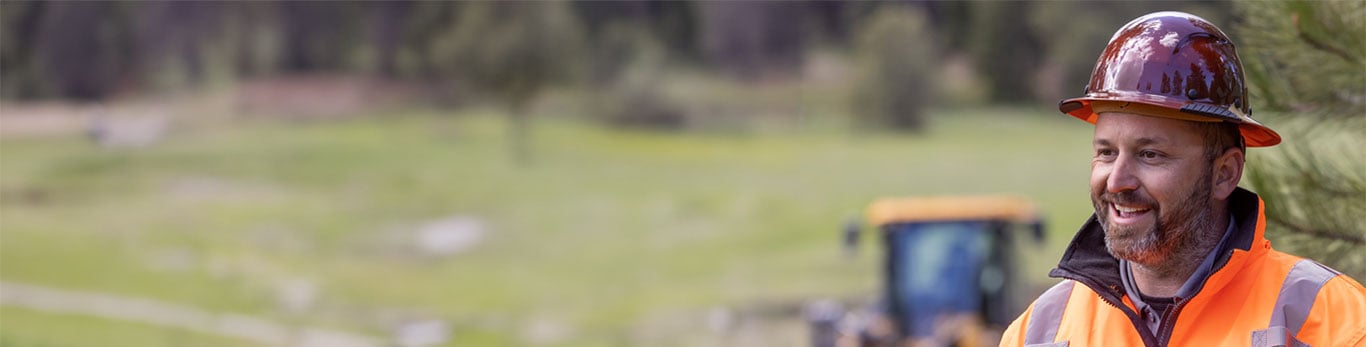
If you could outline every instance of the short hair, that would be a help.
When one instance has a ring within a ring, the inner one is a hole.
[[[1207,160],[1211,162],[1228,149],[1232,148],[1236,148],[1246,153],[1245,145],[1237,124],[1226,122],[1195,122],[1197,132],[1204,140],[1204,154]]]

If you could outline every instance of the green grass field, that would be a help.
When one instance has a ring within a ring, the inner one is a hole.
[[[1047,284],[1044,274],[1090,209],[1086,191],[1090,126],[1045,110],[994,108],[931,111],[932,130],[922,135],[854,134],[841,127],[816,125],[757,132],[650,133],[607,129],[570,117],[543,116],[536,123],[532,165],[518,165],[509,158],[501,116],[492,111],[404,111],[333,121],[297,122],[251,121],[227,127],[188,128],[153,148],[104,150],[78,138],[5,139],[0,144],[0,280],[160,300],[214,312],[248,314],[287,323],[357,332],[387,339],[397,321],[438,318],[451,326],[451,346],[530,345],[690,345],[705,333],[708,310],[766,305],[794,305],[810,299],[873,297],[878,282],[876,238],[866,237],[858,258],[842,258],[838,230],[870,201],[880,196],[1009,193],[1031,197],[1047,212],[1049,242],[1023,250],[1028,280]],[[0,344],[7,346],[114,346],[253,345],[150,325],[6,307],[0,320]],[[411,231],[424,223],[452,216],[469,217],[486,226],[481,242],[464,252],[443,256],[424,256],[411,245]],[[279,302],[281,287],[309,282],[316,297],[302,309],[285,309]],[[772,332],[777,341],[801,340],[801,331]]]

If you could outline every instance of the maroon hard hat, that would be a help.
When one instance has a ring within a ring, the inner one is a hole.
[[[1156,12],[1137,18],[1120,28],[1114,35],[1099,58],[1083,97],[1062,100],[1059,105],[1060,111],[1094,124],[1100,112],[1127,110],[1147,115],[1205,122],[1230,122],[1238,125],[1246,147],[1273,146],[1282,140],[1277,133],[1252,119],[1243,69],[1231,41],[1221,30],[1202,18],[1184,12]]]

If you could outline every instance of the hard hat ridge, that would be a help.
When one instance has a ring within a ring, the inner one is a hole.
[[[1059,103],[1060,111],[1094,124],[1099,112],[1095,104],[1114,104],[1100,107],[1108,110],[1123,109],[1140,104],[1159,107],[1141,107],[1146,115],[1198,121],[1224,121],[1238,124],[1245,142],[1252,147],[1275,145],[1281,141],[1278,134],[1252,119],[1243,68],[1229,37],[1210,22],[1189,13],[1167,11],[1148,14],[1135,19],[1119,29],[1112,37],[1097,62],[1083,96],[1064,100]]]

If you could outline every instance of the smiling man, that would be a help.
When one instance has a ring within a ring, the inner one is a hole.
[[[1241,63],[1229,38],[1213,24],[1193,15],[1177,12],[1158,12],[1132,20],[1115,34],[1100,57],[1084,96],[1062,101],[1060,111],[1095,125],[1090,188],[1095,215],[1082,226],[1051,276],[1065,279],[1039,297],[1005,332],[1001,346],[1305,346],[1366,346],[1366,290],[1356,281],[1314,261],[1275,251],[1266,239],[1262,200],[1253,192],[1237,187],[1243,172],[1246,147],[1276,146],[1281,136],[1252,119]]]

